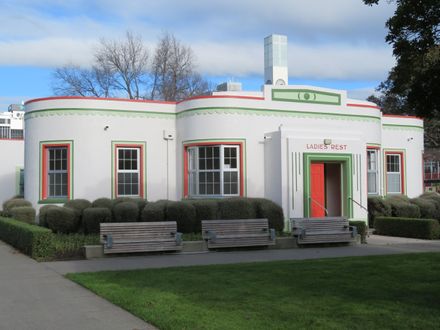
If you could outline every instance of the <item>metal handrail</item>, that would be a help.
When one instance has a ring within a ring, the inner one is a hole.
[[[353,200],[352,201],[363,209],[368,213],[369,213],[368,209],[355,200],[351,197],[348,197],[349,200]]]
[[[322,204],[315,200],[310,196],[309,195],[309,200],[310,200],[316,204],[320,207],[325,211],[325,215],[328,216],[328,212],[327,208],[325,208]]]

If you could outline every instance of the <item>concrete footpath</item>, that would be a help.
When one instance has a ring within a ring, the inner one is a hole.
[[[111,270],[119,270],[184,266],[284,260],[296,260],[356,256],[364,256],[424,252],[440,252],[440,241],[431,241],[371,235],[368,240],[369,244],[331,247],[310,247],[294,249],[196,253],[166,254],[126,257],[114,257],[91,260],[67,261],[38,263],[22,254],[0,241],[0,329],[15,330],[48,330],[55,329],[108,330],[155,329],[148,324],[63,277],[65,273]]]
[[[109,330],[156,329],[122,309],[110,303],[78,285],[66,279],[50,268],[23,255],[4,243],[0,240],[0,329],[11,330],[74,330],[93,330],[104,329]]]
[[[238,251],[222,252],[178,253],[125,257],[110,257],[88,260],[48,262],[42,264],[60,274],[114,270],[121,270],[155,268],[220,264],[227,264],[247,262],[257,262],[283,260],[298,260],[324,258],[379,255],[421,252],[440,252],[440,240],[432,241],[371,235],[368,239],[368,244],[359,244],[347,246],[323,247],[307,247],[294,249]]]

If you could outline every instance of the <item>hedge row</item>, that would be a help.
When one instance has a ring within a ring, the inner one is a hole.
[[[1,240],[13,246],[19,250],[37,260],[44,260],[53,253],[53,249],[52,232],[48,229],[38,226],[29,224],[13,219],[0,217],[0,240]]]
[[[367,224],[363,221],[349,221],[349,225],[351,226],[355,226],[357,228],[357,232],[361,237],[361,243],[367,243],[367,239],[368,229]]]
[[[369,225],[372,228],[376,226],[374,225],[376,217],[389,217],[412,218],[435,219],[440,220],[440,194],[428,192],[416,198],[410,199],[408,197],[401,195],[394,195],[383,198],[384,197],[368,197]]]
[[[384,235],[392,236],[416,238],[425,239],[434,239],[439,238],[440,234],[440,227],[439,222],[435,219],[419,219],[409,218],[387,217],[377,217],[375,220],[375,229],[377,234]]]
[[[20,221],[31,224],[35,223],[36,212],[32,205],[29,201],[25,200],[22,198],[12,198],[7,200],[2,204],[3,210],[0,215],[7,217],[13,218]]]
[[[270,200],[259,198],[237,198],[219,199],[171,201],[163,200],[150,203],[142,199],[119,198],[114,200],[100,198],[91,203],[86,200],[71,200],[62,207],[47,205],[42,207],[39,214],[40,224],[49,228],[56,233],[73,233],[78,232],[99,233],[99,223],[112,222],[131,222],[176,221],[179,231],[185,233],[196,233],[201,231],[201,220],[226,219],[268,218],[270,227],[282,232],[284,225],[284,218],[282,208]]]

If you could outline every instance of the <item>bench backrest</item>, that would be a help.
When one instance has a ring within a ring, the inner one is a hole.
[[[326,217],[322,218],[302,218],[292,219],[292,229],[299,228],[306,230],[312,230],[316,231],[319,230],[326,231],[346,229],[348,230],[349,226],[349,222],[348,219],[340,217]]]
[[[100,233],[101,241],[103,241],[103,236],[111,234],[114,242],[120,239],[125,240],[138,240],[136,239],[152,240],[165,239],[174,237],[177,231],[177,223],[174,221],[167,221],[163,222],[137,222],[115,223],[100,223]]]
[[[268,219],[236,219],[232,220],[202,220],[202,234],[204,238],[208,238],[207,232],[211,231],[215,232],[218,236],[225,235],[241,235],[245,236],[249,234],[268,233],[269,228]]]

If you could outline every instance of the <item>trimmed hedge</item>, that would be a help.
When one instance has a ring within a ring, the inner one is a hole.
[[[370,228],[374,228],[374,221],[376,217],[384,216],[387,217],[392,215],[392,211],[390,203],[388,202],[383,198],[379,196],[376,196],[372,197],[368,197],[368,220],[369,226]]]
[[[166,219],[166,206],[168,202],[169,201],[163,200],[159,200],[159,201],[147,203],[141,213],[141,221],[144,222],[154,222],[165,221]]]
[[[46,213],[46,221],[47,225],[53,232],[58,233],[74,233],[78,230],[79,224],[79,218],[76,212],[72,208],[62,207],[55,207],[47,210]]]
[[[254,206],[252,202],[249,198],[242,198],[238,197],[236,198],[231,198],[219,200],[218,205],[218,213],[219,219],[252,219],[256,218],[256,212]]]
[[[357,228],[357,232],[361,237],[361,243],[363,244],[367,243],[367,239],[368,229],[367,224],[363,221],[349,221],[349,225],[351,226],[355,226]]]
[[[107,198],[99,198],[92,202],[92,207],[97,208],[102,208],[104,207],[110,210],[112,210],[113,206],[113,202],[111,199]]]
[[[113,222],[137,222],[139,215],[138,205],[135,202],[131,201],[122,201],[124,202],[119,202],[114,205],[113,210]]]
[[[196,210],[194,206],[190,202],[186,201],[169,201],[166,205],[166,221],[177,221],[177,231],[184,233],[192,233],[201,231],[201,223],[197,221],[196,214]]]
[[[22,252],[37,260],[43,260],[47,259],[53,255],[53,233],[48,229],[35,225],[28,224],[23,222],[8,218],[0,218],[0,239],[16,248]]]
[[[410,203],[410,201],[408,197],[401,195],[395,195],[386,198],[386,201],[390,203],[392,211],[392,217],[409,218],[420,218],[421,215],[419,206]]]
[[[188,202],[192,204],[194,207],[196,211],[196,218],[198,223],[198,227],[200,225],[202,220],[213,220],[218,219],[218,202],[219,201],[215,200],[205,199],[207,200],[188,200]],[[200,229],[201,231],[201,226]]]
[[[11,209],[15,207],[22,207],[26,206],[27,207],[32,207],[32,204],[28,201],[21,198],[11,198],[13,199],[6,200],[3,204],[2,206],[4,211],[6,212],[10,212]]]
[[[8,212],[12,218],[29,224],[35,224],[36,212],[34,208],[30,206],[18,206],[20,207],[15,207],[11,208]]]
[[[431,219],[398,218],[382,217],[378,217],[375,222],[375,226],[376,234],[383,235],[403,237],[417,238],[426,239],[435,239],[439,237],[440,233],[440,226],[437,220]]]
[[[50,205],[45,205],[43,206],[39,209],[38,222],[39,225],[44,227],[48,228],[47,221],[47,212],[48,210],[53,208],[57,208],[59,206],[48,204]]]
[[[100,223],[106,223],[111,222],[112,218],[111,212],[108,208],[104,207],[92,207],[90,208],[86,208],[83,212],[83,220],[85,232],[87,234],[95,234],[100,232]]]
[[[270,200],[262,198],[252,198],[251,201],[254,207],[256,218],[267,218],[269,223],[269,228],[273,228],[278,232],[282,232],[284,228],[284,217],[282,208],[277,204]]]
[[[436,205],[435,201],[430,199],[417,197],[419,198],[415,198],[411,199],[411,203],[418,206],[420,211],[420,218],[427,219],[435,219],[439,217],[438,207]]]

